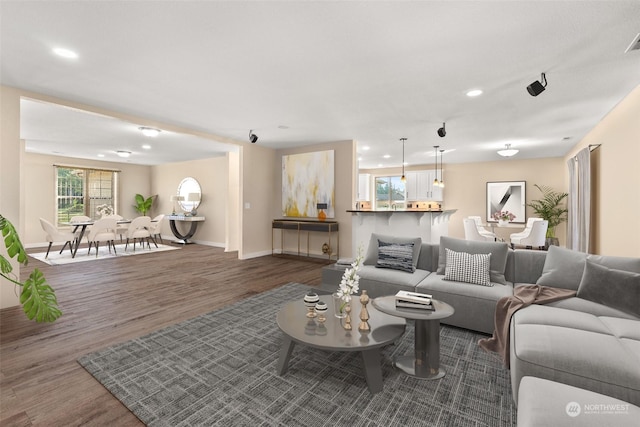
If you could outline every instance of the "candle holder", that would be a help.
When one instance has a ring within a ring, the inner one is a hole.
[[[308,311],[306,315],[306,317],[311,318],[315,318],[317,315],[315,309],[316,304],[319,300],[319,296],[314,292],[308,292],[304,297],[303,301]]]
[[[370,325],[367,323],[370,317],[367,308],[367,304],[369,303],[370,299],[368,295],[366,290],[362,290],[362,294],[360,297],[360,301],[362,305],[360,316],[360,322],[358,328],[359,331],[370,331]]]

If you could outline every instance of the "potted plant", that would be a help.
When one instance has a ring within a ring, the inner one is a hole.
[[[153,200],[155,196],[151,196],[145,199],[141,194],[136,194],[135,199],[136,204],[134,207],[136,211],[140,213],[144,216],[150,211],[153,204]]]
[[[543,219],[548,221],[548,226],[546,236],[547,247],[551,245],[559,246],[559,241],[555,234],[555,227],[565,221],[569,209],[562,205],[564,199],[568,197],[568,193],[554,191],[551,187],[542,185],[533,184],[542,194],[542,198],[538,200],[534,200],[528,204],[534,211],[536,215]]]
[[[0,275],[10,282],[22,288],[20,295],[20,302],[27,317],[38,322],[53,322],[63,314],[57,304],[57,300],[53,289],[47,282],[42,272],[36,268],[31,272],[29,277],[25,282],[21,282],[17,276],[12,273],[13,268],[9,260],[0,254]],[[13,225],[7,219],[0,215],[0,227],[4,241],[8,256],[17,260],[21,264],[26,266],[28,262],[27,255],[16,231]]]
[[[502,227],[507,225],[510,221],[513,221],[516,217],[514,214],[508,211],[501,211],[499,212],[495,212],[492,216],[494,220],[498,221],[498,226]]]

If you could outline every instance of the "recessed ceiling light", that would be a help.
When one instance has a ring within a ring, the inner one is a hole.
[[[158,129],[153,128],[149,127],[139,127],[138,129],[146,136],[150,137],[154,137],[158,136],[161,131]]]
[[[101,158],[105,157],[105,155],[101,153],[97,155],[97,157],[101,157]]]
[[[469,97],[476,97],[482,94],[483,92],[482,90],[478,89],[473,89],[471,90],[470,90],[465,94]]]
[[[120,157],[127,158],[131,155],[131,152],[130,151],[119,150],[115,153]]]
[[[387,159],[391,157],[389,154],[386,154],[382,157],[386,159]]]
[[[361,148],[365,151],[369,150],[371,148],[368,146],[364,146]]]
[[[53,51],[55,54],[61,57],[69,59],[74,59],[78,58],[78,54],[75,52],[68,49],[62,48],[54,48]]]
[[[143,147],[141,148],[146,149],[151,149],[151,145],[147,144],[145,144],[141,146]]]
[[[280,129],[284,129],[282,130],[286,129],[289,129],[289,127],[285,125],[279,125],[278,128]]]
[[[379,163],[378,166],[379,167],[383,167],[383,164]]]

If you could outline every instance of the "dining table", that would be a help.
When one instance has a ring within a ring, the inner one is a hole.
[[[86,231],[87,227],[95,223],[95,219],[90,221],[84,221],[64,222],[60,224],[63,225],[70,226],[74,227],[72,231],[75,234],[80,227],[80,232],[79,236],[76,241],[74,246],[72,249],[72,258],[75,258],[76,253],[79,247],[83,237]],[[127,224],[131,223],[131,219],[122,219],[117,221],[118,224]]]

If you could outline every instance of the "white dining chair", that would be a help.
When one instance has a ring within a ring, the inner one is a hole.
[[[546,240],[546,234],[548,226],[548,221],[544,220],[533,221],[533,223],[528,235],[515,238],[511,236],[510,242],[513,249],[516,245],[520,246],[524,246],[529,249],[536,247],[541,250],[545,248]]]
[[[89,216],[81,215],[75,215],[77,216],[72,216],[68,222],[72,225],[78,223],[88,222],[92,220]],[[75,229],[74,233],[76,237],[76,240],[78,240],[81,233],[81,230],[80,230]],[[90,229],[90,226],[88,226],[84,229],[86,230]],[[78,246],[81,242],[77,242]],[[88,244],[88,239],[87,242]]]
[[[475,220],[468,218],[464,218],[463,221],[465,236],[465,240],[484,241],[494,241],[495,237],[481,235],[477,227]]]
[[[150,233],[151,233],[151,237],[156,245],[157,247],[157,243],[156,238],[159,238],[162,244],[163,244],[163,242],[161,234],[161,230],[162,222],[165,216],[164,214],[160,214],[153,218],[152,221]]]
[[[482,236],[490,238],[494,240],[496,240],[496,236],[493,232],[488,230],[483,226],[482,221],[480,216],[468,216],[468,218],[472,219],[475,221],[478,231]]]
[[[125,236],[127,232],[129,224],[121,223],[123,224],[117,224],[117,226],[115,230],[115,234],[120,236],[120,241],[123,242],[123,236]],[[118,221],[122,221],[124,219],[121,215],[115,214],[113,214],[105,217],[110,218],[114,218]]]
[[[133,249],[135,253],[135,248],[136,240],[141,243],[143,249],[145,239],[150,250],[150,245],[149,241],[151,237],[151,233],[150,231],[152,227],[151,222],[151,218],[148,216],[140,216],[133,219],[129,226],[126,234],[126,238],[125,251],[127,250],[129,241],[132,240],[133,242]]]
[[[534,222],[543,220],[542,218],[534,217],[529,217],[525,226],[525,228],[522,232],[514,233],[510,234],[510,242],[514,241],[514,240],[518,241],[519,239],[524,238],[530,235],[532,226]]]
[[[98,256],[99,248],[99,242],[107,242],[110,253],[112,246],[115,254],[117,255],[115,244],[117,224],[117,219],[113,217],[103,217],[95,222],[92,226],[88,234],[89,246],[88,254],[90,254],[92,246],[95,246],[96,250],[96,257]]]
[[[46,241],[49,243],[45,257],[46,260],[53,243],[60,243],[64,242],[63,248],[59,251],[60,255],[68,244],[70,251],[73,255],[73,242],[75,241],[75,237],[74,233],[70,232],[61,231],[56,228],[53,224],[46,220],[40,217],[40,222],[42,227],[46,234]]]

